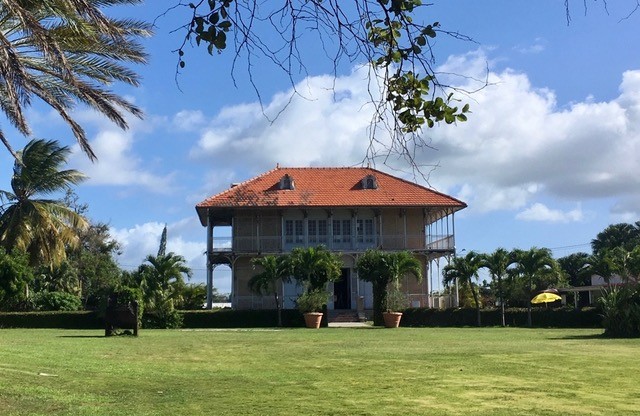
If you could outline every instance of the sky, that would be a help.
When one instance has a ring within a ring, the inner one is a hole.
[[[439,125],[422,133],[433,147],[415,155],[418,163],[436,167],[421,183],[465,201],[469,207],[456,214],[456,249],[490,252],[498,248],[548,247],[557,258],[579,251],[590,252],[590,241],[609,224],[640,220],[640,12],[629,15],[636,1],[597,2],[571,2],[571,19],[568,25],[563,2],[496,0],[484,2],[436,0],[419,14],[425,22],[439,21],[443,28],[470,36],[473,42],[438,37],[434,50],[438,72],[460,75],[445,80],[462,89],[476,90],[478,79],[487,79],[488,86],[460,99],[472,107],[468,122],[452,125]],[[296,89],[305,95],[292,97],[291,80],[267,62],[258,62],[255,75],[262,103],[239,64],[235,84],[230,74],[233,55],[228,53],[208,55],[205,48],[185,48],[186,67],[177,73],[177,52],[184,34],[178,29],[189,20],[189,9],[181,6],[163,14],[176,1],[164,0],[116,9],[113,13],[155,22],[155,35],[143,42],[150,57],[148,65],[134,67],[142,75],[142,85],[137,88],[114,84],[113,89],[139,105],[145,112],[144,120],[129,118],[130,130],[123,131],[87,108],[78,107],[73,115],[86,129],[99,162],[91,163],[79,150],[70,131],[53,111],[36,105],[28,112],[35,138],[56,139],[74,150],[68,166],[85,172],[90,178],[75,190],[81,201],[89,205],[88,215],[93,221],[107,223],[123,250],[117,261],[125,269],[136,269],[148,254],[156,254],[163,226],[168,225],[167,250],[184,256],[194,271],[193,283],[204,282],[206,234],[197,217],[194,205],[208,197],[277,166],[354,166],[362,162],[368,143],[367,128],[371,119],[362,62],[342,63],[334,80],[331,64],[317,52],[317,42],[302,40],[307,71],[292,74]],[[0,153],[0,185],[8,189],[12,164],[9,154]],[[230,292],[229,271],[219,267],[214,274],[215,287],[222,293]],[[381,164],[374,167],[396,175],[415,179]],[[28,141],[14,134],[15,149]],[[276,113],[289,103],[274,122],[264,116]]]

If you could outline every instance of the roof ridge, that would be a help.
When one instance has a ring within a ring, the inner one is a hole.
[[[287,167],[279,166],[275,169],[284,170],[288,169],[307,170],[338,170],[342,169],[359,170],[376,170],[370,167],[347,166],[339,167],[323,166],[313,167],[315,166],[299,167]]]

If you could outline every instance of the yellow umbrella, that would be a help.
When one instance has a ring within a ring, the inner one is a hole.
[[[546,303],[554,302],[562,299],[559,295],[552,293],[548,293],[544,292],[537,295],[532,299],[531,298],[531,303],[535,304]]]

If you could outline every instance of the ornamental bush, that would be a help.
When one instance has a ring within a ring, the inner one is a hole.
[[[619,338],[640,337],[640,286],[631,287],[613,288],[605,293],[598,301],[601,308],[603,323],[605,330],[605,336]]]
[[[81,309],[82,303],[80,298],[76,295],[70,293],[58,291],[51,292],[41,292],[36,294],[33,298],[33,306],[35,310],[46,311],[76,311]]]

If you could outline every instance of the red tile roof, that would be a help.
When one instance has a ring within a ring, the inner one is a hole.
[[[291,168],[277,167],[256,177],[232,187],[197,204],[196,208],[202,221],[205,217],[204,212],[206,208],[283,207],[422,207],[432,206],[452,208],[457,211],[467,206],[464,202],[444,194],[414,183],[371,168]],[[362,189],[362,180],[369,175],[373,175],[377,182],[377,189]],[[280,189],[280,181],[287,174],[294,180],[295,189]]]

